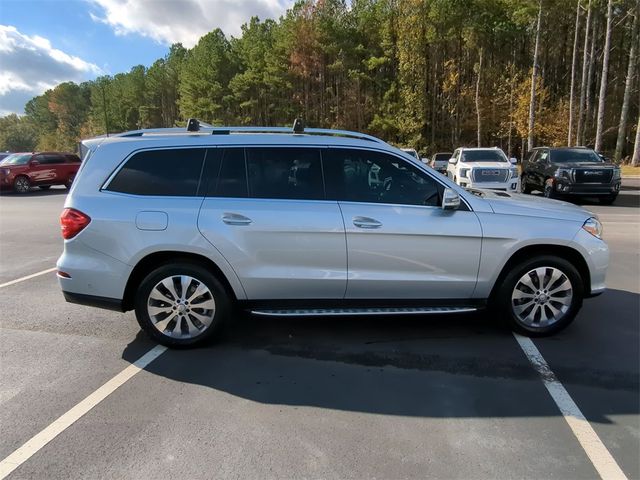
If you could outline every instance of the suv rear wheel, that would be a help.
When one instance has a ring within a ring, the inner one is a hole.
[[[506,276],[499,290],[496,303],[500,312],[514,331],[529,336],[543,336],[550,335],[563,329],[571,323],[582,306],[583,296],[583,286],[581,277],[576,268],[566,260],[555,256],[538,256],[516,265]]]
[[[148,335],[158,342],[169,347],[176,347],[192,345],[211,339],[229,317],[230,302],[224,287],[210,271],[198,265],[185,262],[163,265],[149,273],[141,282],[136,295],[135,310],[138,322]]]

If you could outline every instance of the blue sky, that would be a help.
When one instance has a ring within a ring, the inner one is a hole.
[[[0,116],[11,112],[22,113],[25,101],[64,81],[82,82],[102,74],[113,74],[129,70],[133,66],[141,64],[147,66],[166,54],[171,43],[180,42],[191,48],[203,34],[219,26],[228,35],[239,35],[241,25],[252,16],[277,18],[292,4],[294,0],[0,0]]]

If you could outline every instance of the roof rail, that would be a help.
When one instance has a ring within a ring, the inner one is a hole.
[[[241,126],[231,126],[217,127],[209,125],[196,119],[188,119],[187,129],[181,127],[145,129],[125,132],[119,134],[111,135],[117,137],[139,137],[147,135],[163,135],[196,134],[201,135],[205,134],[214,135],[243,134],[259,133],[268,134],[294,134],[326,136],[334,136],[366,140],[378,143],[385,144],[383,140],[367,134],[345,130],[310,128],[304,128],[297,118],[294,124],[294,129],[287,127],[263,127]]]

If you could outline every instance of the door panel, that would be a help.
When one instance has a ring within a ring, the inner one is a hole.
[[[297,200],[232,198],[206,198],[202,206],[198,221],[199,229],[205,237],[226,259],[233,267],[243,286],[248,299],[298,299],[343,298],[346,286],[346,250],[344,226],[337,202]]]
[[[38,161],[38,165],[30,165],[29,173],[32,183],[37,184],[44,184],[51,183],[55,180],[56,174],[55,169],[56,165],[51,164],[51,160],[49,155],[38,155],[33,158]]]
[[[440,208],[444,186],[431,175],[399,157],[387,153],[365,149],[332,148],[323,153],[324,172],[328,197],[339,201],[345,225],[347,241],[348,274],[346,299],[417,299],[470,298],[475,286],[480,257],[481,229],[477,216],[463,205],[456,211],[445,211]]]
[[[201,208],[198,224],[202,234],[232,265],[244,288],[248,299],[318,299],[322,298],[343,299],[346,287],[346,242],[343,220],[337,201],[325,201],[324,196],[320,152],[314,148],[256,147],[252,148],[226,148],[218,156],[208,154],[205,175],[209,177],[208,195]]]
[[[407,299],[422,299],[470,298],[475,287],[480,256],[481,240],[481,228],[475,213],[467,211],[445,211],[437,207],[412,206],[340,202],[346,228],[348,253],[348,277],[346,298]],[[363,228],[358,225],[363,217],[381,225],[374,228]]]

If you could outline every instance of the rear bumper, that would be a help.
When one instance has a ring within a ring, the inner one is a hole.
[[[63,292],[64,297],[67,302],[77,304],[116,311],[124,312],[122,300],[113,298],[95,296],[64,291]]]

